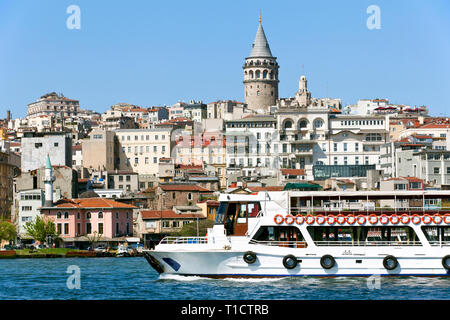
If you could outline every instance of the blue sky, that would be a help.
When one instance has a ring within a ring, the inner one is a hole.
[[[67,97],[79,99],[81,107],[102,112],[115,103],[124,102],[145,106],[172,104],[180,100],[202,100],[207,103],[219,99],[235,99],[243,102],[242,67],[257,31],[259,8],[262,12],[262,21],[273,55],[277,56],[280,67],[280,97],[295,96],[303,65],[313,97],[325,97],[328,89],[328,96],[341,98],[344,104],[356,103],[359,98],[387,98],[394,103],[429,106],[432,115],[448,115],[450,84],[450,1],[401,1],[362,0],[322,1],[194,1],[119,1],[55,0],[25,1],[0,0],[0,117],[4,117],[7,109],[11,109],[14,117],[25,117],[27,104],[50,91],[62,92]],[[367,7],[374,4],[381,8],[381,30],[370,30],[366,27]],[[81,8],[81,30],[68,30],[66,8],[73,3]]]

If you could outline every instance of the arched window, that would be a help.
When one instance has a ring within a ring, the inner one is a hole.
[[[69,217],[69,216],[68,212],[64,212],[64,219],[68,219]]]
[[[256,78],[259,79],[260,77],[260,72],[258,69],[255,73]]]
[[[103,212],[98,212],[98,219],[103,219]]]
[[[270,73],[270,79],[273,79],[274,77],[274,75],[272,71]]]
[[[250,70],[249,73],[251,79],[255,78],[254,77],[254,74],[252,70]]]
[[[306,128],[308,124],[308,121],[305,119],[301,119],[299,122],[299,128]]]
[[[61,215],[62,216],[61,212],[57,212],[57,219],[61,219]]]
[[[88,212],[86,214],[86,219],[90,219],[91,218],[91,214],[92,213]]]
[[[289,129],[292,128],[293,124],[292,120],[288,119],[286,120],[285,120],[283,128],[285,129]]]
[[[267,77],[267,72],[268,74],[267,70],[264,70],[263,73],[263,79],[266,79]]]
[[[314,121],[314,128],[321,128],[324,124],[323,120],[321,119],[317,119],[315,120]]]

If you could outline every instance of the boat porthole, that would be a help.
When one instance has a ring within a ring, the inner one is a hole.
[[[388,270],[393,270],[398,267],[398,262],[396,258],[390,254],[383,259],[383,266]]]
[[[252,264],[257,261],[256,260],[257,258],[256,253],[255,253],[251,251],[248,251],[244,253],[243,257],[244,261],[248,264]]]
[[[320,260],[320,262],[321,266],[325,269],[331,269],[335,264],[335,260],[333,256],[329,255],[324,255]]]
[[[450,255],[446,255],[448,256],[443,257],[442,262],[443,267],[447,270],[450,270]]]
[[[296,257],[293,255],[288,255],[283,258],[283,264],[285,268],[289,269],[293,269],[298,265],[298,261]]]

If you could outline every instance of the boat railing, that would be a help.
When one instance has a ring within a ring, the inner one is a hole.
[[[400,207],[402,208],[383,207],[367,208],[359,206],[343,207],[333,207],[317,206],[313,207],[309,206],[303,206],[299,207],[291,207],[289,212],[293,215],[302,214],[308,214],[317,212],[335,214],[340,213],[345,214],[346,212],[350,213],[359,212],[362,214],[385,213],[400,213],[402,214],[410,212],[431,212],[446,211],[450,211],[450,207]]]
[[[364,246],[362,247],[371,246],[422,246],[421,242],[419,241],[358,241],[353,242],[351,241],[314,241],[315,245],[320,246]]]
[[[433,246],[450,246],[450,241],[429,241],[430,245]]]
[[[160,244],[207,244],[208,242],[207,237],[165,237],[161,240]]]
[[[249,243],[252,244],[264,245],[269,246],[287,247],[296,248],[306,248],[308,244],[304,241],[260,241],[252,239]]]

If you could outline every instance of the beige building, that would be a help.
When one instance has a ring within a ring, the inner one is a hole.
[[[131,170],[138,173],[140,175],[150,175],[157,176],[159,167],[159,159],[170,157],[173,144],[171,140],[171,135],[172,127],[159,127],[161,128],[143,129],[125,129],[115,130],[119,145],[118,152],[118,162],[121,170]]]
[[[67,98],[62,95],[58,95],[55,91],[44,95],[39,99],[35,102],[28,104],[27,118],[36,117],[43,115],[60,116],[61,114],[64,116],[77,116],[80,109],[79,105],[79,101]]]
[[[91,131],[88,139],[83,140],[82,145],[82,159],[83,167],[94,170],[111,171],[115,169],[115,134],[113,131],[109,131],[105,129],[95,129]]]

